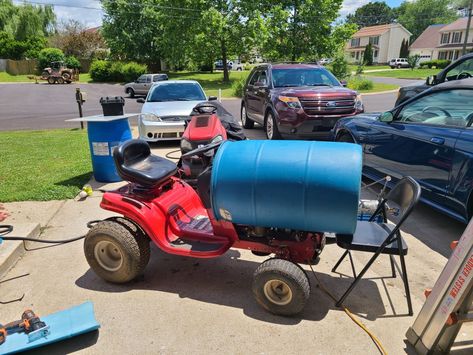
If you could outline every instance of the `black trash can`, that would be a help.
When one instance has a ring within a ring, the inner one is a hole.
[[[110,97],[106,96],[108,97],[101,97],[100,102],[102,106],[104,116],[116,116],[123,115],[123,107],[125,103],[125,102],[124,98],[120,96]]]

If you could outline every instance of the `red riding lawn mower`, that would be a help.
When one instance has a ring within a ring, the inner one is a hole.
[[[246,137],[240,124],[220,103],[213,101],[206,101],[195,106],[190,116],[191,118],[181,139],[180,144],[182,157],[178,163],[178,167],[182,170],[184,179],[194,187],[197,182],[197,178],[210,164],[213,157],[213,150],[201,156],[186,156],[186,153],[209,144],[229,140],[234,141],[245,140]]]
[[[151,154],[149,145],[144,140],[129,140],[114,150],[113,155],[118,173],[129,184],[117,190],[105,193],[100,204],[102,208],[117,213],[123,217],[113,217],[93,224],[84,241],[85,256],[90,266],[101,278],[114,283],[125,283],[142,274],[150,258],[150,241],[166,253],[195,258],[216,258],[233,248],[249,250],[260,256],[273,255],[255,270],[252,288],[256,301],[273,314],[289,316],[301,312],[310,296],[310,286],[308,276],[298,263],[314,263],[325,245],[325,232],[353,234],[356,226],[361,178],[361,148],[357,145],[345,143],[294,141],[266,141],[248,140],[233,142],[222,139],[194,148],[183,155],[183,159],[213,155],[210,163],[197,178],[197,187],[193,188],[179,176],[177,164],[168,160]]]

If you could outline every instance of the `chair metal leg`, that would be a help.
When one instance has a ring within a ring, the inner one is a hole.
[[[346,250],[341,257],[337,262],[334,267],[333,267],[331,271],[334,272],[336,272],[336,270],[340,264],[346,256],[348,253],[349,255],[349,250]]]
[[[348,253],[350,261],[353,274],[354,279],[355,278],[357,277],[354,264],[353,262],[352,255],[350,251],[348,251]]]
[[[385,246],[381,247],[383,248],[379,248],[377,252],[375,253],[355,279],[347,290],[337,302],[335,306],[340,307],[346,298],[356,286],[363,276],[374,262],[381,253]]]
[[[409,316],[413,316],[413,311],[411,298],[409,285],[407,273],[407,270],[404,257],[402,250],[402,241],[400,233],[397,236],[397,243],[399,252],[401,267],[402,277],[405,289],[408,308],[408,312]]]
[[[389,256],[390,260],[392,275],[393,278],[396,278],[396,272],[394,262],[394,256],[390,254]]]

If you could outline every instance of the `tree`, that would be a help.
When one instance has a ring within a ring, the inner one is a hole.
[[[415,66],[416,68],[420,60],[420,56],[416,54],[416,55],[406,57],[409,65],[412,71],[413,69],[414,71]]]
[[[455,9],[451,5],[451,0],[417,0],[415,1],[405,1],[396,9],[397,21],[409,30],[412,34],[411,41],[414,41],[429,25],[438,24],[450,23],[458,17]]]
[[[371,43],[367,44],[369,45],[366,45],[363,56],[363,64],[366,65],[370,66],[373,65],[373,52]]]
[[[64,61],[65,59],[64,53],[59,49],[57,48],[45,48],[39,52],[38,59],[38,65],[40,70],[41,70],[46,67],[50,66],[51,62],[60,61]]]
[[[333,26],[333,22],[337,19],[342,2],[341,0],[309,0],[305,1],[297,0],[288,0],[284,1],[262,1],[263,7],[262,12],[266,29],[266,39],[263,44],[262,53],[264,57],[273,60],[289,60],[293,61],[304,60],[315,60],[325,55],[335,53],[340,45],[340,40],[344,45],[355,29],[351,26]]]
[[[96,51],[100,49],[105,48],[105,44],[99,30],[95,29],[88,29],[81,23],[75,20],[70,20],[66,22],[63,22],[58,26],[56,34],[51,38],[50,43],[63,51],[65,55],[72,56],[79,58],[90,58],[94,57]]]
[[[38,5],[24,4],[16,5],[10,0],[0,0],[0,31],[4,31],[11,34],[19,41],[25,41],[28,37],[49,36],[54,30],[56,18],[53,10],[53,6],[49,5]]]
[[[409,54],[409,41],[404,39],[403,39],[401,44],[399,57],[402,58],[407,58]]]
[[[349,14],[346,19],[347,23],[356,24],[359,28],[364,27],[390,23],[394,21],[395,15],[392,9],[384,2],[370,2],[367,4],[358,8],[354,14]]]
[[[160,10],[156,7],[152,7],[153,4],[158,5],[159,1],[145,0],[135,0],[132,2],[127,1],[103,0],[102,5],[105,15],[103,19],[102,33],[111,51],[111,56],[117,59],[152,64],[159,63],[161,56],[160,43],[160,39],[164,38],[161,28],[162,24],[157,20],[155,11]],[[180,47],[180,42],[175,45]]]

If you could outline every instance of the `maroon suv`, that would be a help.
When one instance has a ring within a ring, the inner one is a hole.
[[[357,92],[344,87],[328,70],[321,66],[310,64],[264,64],[254,68],[250,74],[244,88],[241,110],[241,118],[244,128],[252,128],[255,122],[263,124],[268,139],[322,138],[328,138],[331,130],[338,119],[364,112],[363,104]]]

